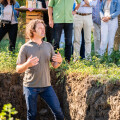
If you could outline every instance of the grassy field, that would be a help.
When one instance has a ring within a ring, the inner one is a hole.
[[[0,71],[1,73],[8,72],[15,72],[16,64],[16,62],[19,50],[21,46],[21,45],[25,43],[25,39],[23,38],[18,38],[16,43],[16,47],[15,54],[9,52],[8,49],[9,44],[9,40],[6,38],[7,39],[3,39],[0,43]]]
[[[120,53],[119,51],[115,51],[110,55],[112,56],[107,56],[107,54],[100,58],[100,57],[94,55],[93,48],[94,50],[93,40],[93,36],[92,39],[92,61],[82,60],[75,62],[72,61],[72,57],[70,64],[66,63],[64,59],[63,62],[63,64],[56,70],[62,72],[62,71],[66,71],[64,72],[65,74],[76,73],[76,72],[79,73],[93,75],[99,77],[107,79],[105,80],[110,80],[114,81],[116,80],[120,80]],[[1,73],[6,72],[15,72],[16,62],[19,50],[22,44],[24,44],[24,38],[18,38],[17,41],[15,54],[9,53],[8,48],[9,43],[8,39],[4,39],[0,44],[0,71]],[[60,52],[64,58],[64,50],[62,49],[60,49]]]

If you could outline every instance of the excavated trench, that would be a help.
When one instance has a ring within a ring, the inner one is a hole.
[[[62,72],[61,74],[56,71],[52,70],[51,71],[52,85],[54,88],[60,101],[61,106],[63,110],[66,120],[120,120],[120,82],[119,80],[114,82],[102,82],[105,84],[101,84],[97,81],[100,79],[94,76],[91,76],[79,73],[69,74],[71,75],[65,76]],[[24,96],[23,97],[22,82],[23,74],[13,73],[15,74],[7,73],[0,73],[0,110],[1,110],[4,104],[10,103],[15,107],[18,112],[18,113],[15,117],[19,118],[21,120],[26,120],[26,106]],[[39,97],[38,100],[38,111],[37,120],[54,120],[53,116],[47,105]]]

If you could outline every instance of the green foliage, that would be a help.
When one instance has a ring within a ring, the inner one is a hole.
[[[109,56],[108,57],[106,53],[103,57],[102,57],[95,55],[93,51],[92,54],[92,61],[85,60],[81,60],[81,59],[75,62],[73,62],[73,58],[71,58],[71,62],[68,64],[65,60],[64,55],[64,51],[65,50],[61,49],[59,51],[61,54],[63,58],[63,62],[61,66],[57,69],[54,71],[57,71],[57,76],[59,79],[60,73],[64,72],[62,73],[64,74],[62,79],[64,79],[64,75],[67,74],[75,73],[86,74],[95,76],[102,79],[98,83],[98,87],[100,82],[104,80],[108,81],[109,80],[113,81],[120,80],[120,51],[115,51]],[[8,50],[9,41],[6,39],[4,39],[0,44],[1,48],[0,46],[0,72],[15,72],[16,62],[19,50],[21,46],[25,42],[24,39],[19,39],[17,40],[16,49],[15,53],[10,53]]]
[[[17,1],[20,5],[21,6],[25,6],[26,2],[26,0],[17,0]]]
[[[14,120],[13,115],[16,115],[18,113],[15,109],[14,107],[13,109],[11,104],[5,104],[3,107],[3,109],[1,113],[0,114],[0,120]],[[20,120],[16,118],[15,120]]]
[[[113,82],[117,80],[120,80],[120,51],[115,51],[110,55],[112,56],[107,56],[107,54],[102,57],[98,56],[97,55],[96,57],[94,53],[91,54],[94,55],[93,57],[92,55],[92,61],[86,60],[81,60],[81,59],[75,62],[74,63],[71,57],[71,61],[70,64],[67,63],[63,57],[63,62],[61,66],[57,69],[56,70],[56,71],[60,71],[64,73],[65,74],[78,73],[82,74],[86,74],[94,76],[100,79],[97,83],[98,88],[99,86],[102,82],[103,80],[106,81],[113,81]],[[63,55],[64,50],[60,49],[60,53],[62,53]]]
[[[4,41],[3,39],[1,43],[0,41],[0,72],[15,72],[16,63],[19,50],[21,46],[25,41],[24,39],[17,39],[16,48],[15,53],[9,52],[8,48],[9,44],[9,43],[8,39],[4,39]]]

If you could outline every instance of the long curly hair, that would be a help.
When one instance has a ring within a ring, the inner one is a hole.
[[[7,6],[8,5],[8,1],[6,0],[1,0],[1,4],[4,6]],[[10,0],[10,4],[13,5],[15,4],[16,0]]]
[[[28,38],[32,39],[34,36],[33,32],[35,32],[36,27],[38,23],[42,23],[44,26],[45,28],[46,26],[43,20],[37,19],[34,20],[32,20],[27,24],[26,29],[26,34]]]

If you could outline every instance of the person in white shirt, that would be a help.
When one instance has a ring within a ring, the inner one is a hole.
[[[16,9],[15,11],[15,8],[19,8],[20,7],[19,3],[15,0],[1,0],[0,5],[0,22],[1,20],[0,25],[0,42],[6,34],[7,32],[9,36],[9,51],[14,51],[15,49],[16,40],[17,36],[18,26],[18,22],[17,18],[19,17],[19,13]]]
[[[74,55],[74,60],[77,60],[79,58],[80,48],[81,44],[80,46],[81,41],[80,43],[81,32],[82,28],[84,29],[84,33],[85,45],[85,57],[86,59],[90,59],[91,57],[91,30],[93,25],[92,16],[92,7],[96,6],[97,2],[97,0],[84,0],[84,1],[82,0],[80,4],[77,4],[73,12],[74,16],[74,44],[73,42],[74,48],[74,52],[73,57]]]

